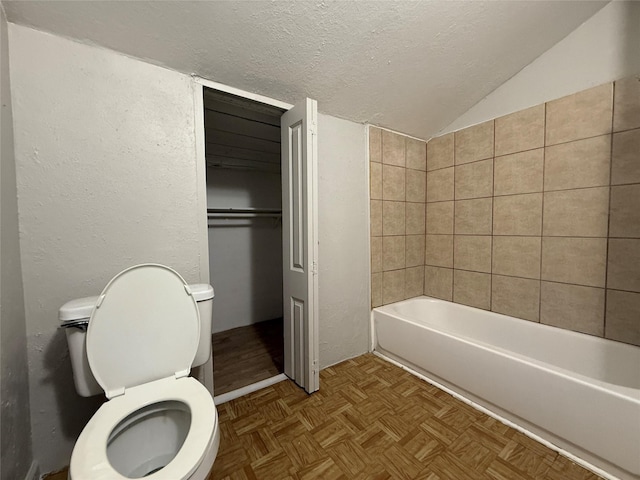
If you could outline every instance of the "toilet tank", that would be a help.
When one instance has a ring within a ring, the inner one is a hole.
[[[191,284],[189,287],[195,300],[196,300],[200,318],[200,339],[197,351],[192,367],[199,366],[207,362],[211,354],[212,342],[212,306],[214,295],[214,291],[212,286],[207,284]]]
[[[94,376],[89,366],[86,349],[86,333],[91,313],[98,299],[98,295],[69,301],[62,306],[59,311],[60,326],[65,329],[68,345],[75,387],[78,394],[84,397],[88,397],[104,393]],[[200,339],[192,367],[202,365],[208,360],[211,353],[212,307],[214,295],[213,286],[206,284],[191,284],[189,287],[197,304],[200,320]]]

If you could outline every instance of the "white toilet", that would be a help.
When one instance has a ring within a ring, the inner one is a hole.
[[[163,265],[147,264],[132,267],[115,276],[95,300],[86,333],[86,356],[92,373],[109,400],[103,404],[85,427],[75,444],[70,463],[69,480],[114,480],[140,478],[170,480],[206,480],[214,461],[220,442],[218,419],[212,396],[206,388],[195,379],[188,376],[201,343],[201,320],[192,289],[177,272]],[[76,386],[79,382],[76,373],[82,356],[69,342]],[[206,344],[210,345],[210,317],[202,322],[209,325]]]

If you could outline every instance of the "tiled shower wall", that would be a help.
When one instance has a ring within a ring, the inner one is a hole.
[[[640,345],[640,79],[632,78],[600,86],[431,140],[427,146],[424,294],[559,327]],[[372,295],[374,305],[396,301],[396,295],[384,296],[385,280],[382,276],[383,298]]]
[[[370,168],[372,304],[377,306],[421,295],[423,291],[425,238],[426,143],[388,131],[370,127],[369,134]]]

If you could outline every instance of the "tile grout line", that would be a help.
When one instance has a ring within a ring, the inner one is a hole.
[[[427,223],[426,219],[427,209],[426,211],[427,188],[427,182],[428,154],[428,140],[425,143],[425,150],[424,159],[425,163],[424,190],[424,218],[423,216],[424,224],[424,241],[422,251],[423,260],[422,263],[422,294],[425,295],[426,285],[426,223]]]
[[[407,284],[406,279],[407,275],[406,256],[406,243],[407,221],[407,151],[407,145],[406,138],[403,134],[402,138],[403,150],[404,163],[403,161],[403,173],[404,189],[403,187],[404,197],[403,201],[404,207],[404,232],[402,236],[404,240],[404,246],[402,254],[403,258],[403,276],[404,282],[402,292],[402,299],[400,300],[405,300],[407,297]]]
[[[455,287],[455,237],[456,233],[455,222],[456,203],[455,198],[455,189],[456,157],[456,135],[454,131],[452,143],[453,153],[452,161],[453,161],[452,167],[453,169],[453,187],[454,189],[452,203],[453,207],[452,212],[453,217],[452,220],[451,259],[452,270],[451,289],[451,301],[455,303],[454,295]],[[426,244],[426,238],[425,241]]]
[[[498,195],[488,196],[473,197],[457,199],[454,201],[466,201],[483,199],[494,198],[498,197],[498,198],[518,196],[528,195],[545,194],[547,193],[552,194],[559,192],[568,192],[580,190],[598,189],[607,188],[612,184],[608,183],[603,185],[596,185],[581,187],[557,189],[519,193],[514,193]],[[640,182],[629,182],[631,183],[615,184],[612,186],[629,186],[640,185]],[[438,200],[426,202],[427,204],[440,203],[445,203],[453,200]]]
[[[612,191],[613,190],[612,181],[613,151],[614,124],[615,108],[615,98],[616,82],[612,82],[611,101],[611,140],[609,154],[609,192],[607,218],[607,239],[605,253],[605,280],[604,284],[605,288],[604,292],[603,319],[603,324],[602,337],[606,339],[607,315],[607,300],[608,274],[609,266],[608,262],[609,256],[609,249],[611,230],[611,213]]]
[[[501,158],[542,149],[546,147],[557,147],[555,146],[563,145],[610,135],[612,136],[616,134],[629,132],[637,130],[640,130],[640,127],[635,127],[593,136],[583,137],[568,141],[550,145],[546,145],[542,147],[532,148],[521,150],[519,150],[505,154],[499,155],[495,155],[494,158]],[[485,159],[475,160],[471,162],[460,164],[460,166],[467,165],[484,161],[491,159],[492,158],[483,158]],[[431,169],[425,171],[428,173],[446,169],[447,168],[452,168],[449,166]],[[560,189],[558,190],[553,190],[551,191],[570,190],[572,189]],[[577,187],[580,188],[593,188],[591,187]],[[541,193],[539,192],[525,192],[528,193]],[[498,195],[502,197],[506,195]],[[607,186],[606,184],[601,186]]]
[[[640,239],[637,237],[609,237],[601,235],[596,236],[576,235],[545,235],[544,238],[564,238],[568,239],[572,238],[583,239]],[[532,238],[540,238],[542,235],[506,234],[494,234],[493,236],[499,237]],[[490,234],[484,233],[459,233],[456,235],[465,236],[490,236]],[[448,235],[453,235],[449,233],[431,233],[427,235],[441,236]]]
[[[543,145],[543,147],[531,148],[511,152],[499,155],[494,154],[494,158],[501,158],[522,153],[538,150],[542,148],[559,146],[577,142],[615,134],[618,133],[623,133],[640,129],[640,127],[635,127],[633,128],[629,128],[617,131],[612,130],[611,132],[607,133],[578,138],[571,140],[548,145]],[[476,163],[490,159],[490,157],[459,164],[462,165]],[[451,167],[440,167],[425,171],[430,172],[446,169]],[[546,102],[545,105],[545,117],[546,115]],[[442,137],[434,137],[438,139]],[[545,125],[546,123],[546,117],[545,119]]]
[[[494,228],[495,189],[495,171],[496,137],[496,123],[494,118],[493,123],[493,147],[492,170],[492,185],[491,192],[492,194],[491,219],[490,252],[490,262],[489,266],[490,272],[490,281],[489,304],[489,310],[493,312],[493,250]]]
[[[541,212],[540,237],[540,260],[539,264],[540,266],[538,283],[539,281],[538,304],[538,323],[542,323],[542,280],[543,260],[544,216],[544,204],[545,190],[544,186],[545,180],[546,152],[547,147],[546,142],[547,116],[547,101],[544,104],[543,140],[542,179],[542,189]]]
[[[588,288],[591,288],[603,290],[606,288],[602,286],[598,286],[566,282],[555,280],[544,280],[545,282],[550,283],[565,285]],[[528,277],[517,275],[513,275],[502,273],[494,273],[495,276],[527,280],[540,281],[540,279],[533,277]],[[487,274],[490,272],[484,271],[465,269],[459,269],[457,270],[473,273]],[[450,269],[450,267],[444,267],[440,265],[426,265],[430,267]],[[611,289],[614,290],[631,293],[639,293],[631,290],[615,289]]]
[[[380,239],[380,269],[381,267],[380,276],[380,289],[379,306],[384,305],[383,299],[384,285],[384,267],[383,263],[384,255],[384,229],[383,214],[384,204],[383,200],[380,200],[380,232],[381,230]],[[381,190],[380,195],[382,198],[383,180],[383,176],[384,166],[382,162],[382,136],[380,133],[380,138],[378,142],[378,147],[380,151],[380,160],[381,164],[380,169],[380,186]]]

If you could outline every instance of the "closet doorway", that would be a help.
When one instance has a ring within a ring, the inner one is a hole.
[[[221,395],[284,373],[282,225],[281,148],[280,118],[285,110],[205,87],[203,93],[204,105],[208,232],[210,281],[215,290],[213,326],[213,362],[215,395]]]
[[[317,158],[316,102],[310,99],[290,108],[280,102],[264,103],[229,87],[219,90],[202,84],[202,107],[204,128],[200,133],[206,167],[207,240],[209,281],[215,288],[213,319],[213,383],[215,397],[233,398],[287,375],[309,393],[318,389],[317,220]]]

